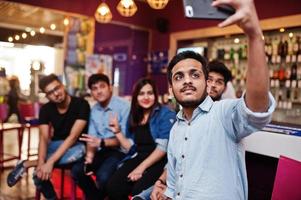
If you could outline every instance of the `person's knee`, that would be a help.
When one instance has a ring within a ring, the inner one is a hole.
[[[85,176],[84,169],[84,164],[79,162],[80,163],[76,163],[72,166],[71,171],[71,176],[75,181],[77,180],[81,177]]]

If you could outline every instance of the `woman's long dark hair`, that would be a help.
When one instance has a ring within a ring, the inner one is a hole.
[[[158,94],[156,86],[154,82],[150,79],[146,78],[141,78],[143,79],[138,80],[134,86],[132,94],[131,108],[130,112],[129,121],[129,130],[132,132],[134,132],[137,126],[140,125],[143,119],[144,115],[144,109],[140,106],[139,106],[137,98],[140,92],[140,91],[145,85],[150,84],[152,87],[154,93],[155,99],[154,104],[151,108],[151,114],[153,110],[159,103],[158,100]]]

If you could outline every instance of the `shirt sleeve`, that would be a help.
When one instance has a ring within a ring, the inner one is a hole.
[[[121,110],[119,118],[119,123],[122,133],[126,134],[127,123],[130,109],[130,106],[127,104],[128,105],[123,107],[125,108]]]
[[[87,101],[83,99],[81,100],[81,104],[79,108],[78,119],[82,119],[88,121],[89,121],[90,109],[90,107]]]
[[[168,147],[167,156],[168,156],[167,171],[167,179],[166,184],[167,182],[167,187],[164,193],[164,195],[172,199],[174,198],[175,187],[175,183],[176,179],[175,176],[176,164],[176,160],[173,153],[173,149],[175,144],[173,138],[173,132],[171,129],[171,134],[170,141]]]
[[[96,137],[97,135],[97,130],[95,126],[95,123],[93,117],[93,111],[92,109],[90,116],[89,124],[88,129],[88,134]]]
[[[163,109],[165,109],[163,113],[162,112],[161,117],[159,120],[159,127],[157,130],[159,131],[158,135],[159,137],[155,139],[156,145],[157,143],[157,148],[165,152],[167,151],[168,139],[169,139],[170,131],[175,121],[176,116],[175,112],[172,111],[166,108]]]
[[[48,125],[50,121],[48,112],[47,111],[47,106],[48,106],[46,103],[45,105],[41,107],[39,114],[39,124],[42,125],[40,124],[44,124]]]
[[[275,100],[271,94],[270,92],[269,95],[269,106],[267,111],[265,112],[254,112],[249,109],[246,105],[244,95],[238,101],[236,105],[231,108],[233,109],[228,109],[228,110],[232,111],[231,117],[231,121],[227,123],[229,123],[230,124],[225,124],[226,127],[232,127],[232,131],[231,129],[230,132],[234,133],[234,137],[239,141],[243,138],[251,134],[252,133],[262,129],[263,127],[271,121],[273,111],[275,110],[276,105]]]

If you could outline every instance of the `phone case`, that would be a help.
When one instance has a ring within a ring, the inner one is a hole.
[[[232,7],[228,6],[225,5],[217,8],[212,6],[211,7],[212,1],[213,0],[183,0],[185,16],[189,18],[206,19],[225,19],[231,15],[235,13],[235,11]]]

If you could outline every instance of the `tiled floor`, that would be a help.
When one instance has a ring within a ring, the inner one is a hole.
[[[35,188],[31,176],[32,178],[33,169],[29,169],[27,174],[25,174],[23,178],[13,187],[12,188],[8,187],[6,183],[6,179],[8,174],[11,170],[13,168],[9,168],[2,171],[0,171],[0,200],[25,200],[34,199],[35,193]],[[5,152],[16,153],[17,153],[17,135],[18,134],[13,131],[4,134],[4,148]],[[38,131],[37,127],[32,129],[31,145],[33,149],[37,149],[38,143]],[[27,131],[24,132],[22,147],[22,159],[26,159],[27,139]],[[13,166],[15,165],[16,161],[11,161],[13,162],[10,162],[5,165],[6,167]]]

